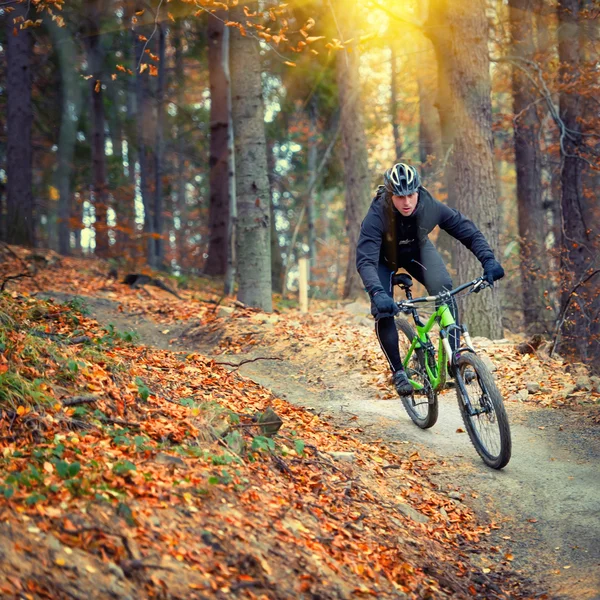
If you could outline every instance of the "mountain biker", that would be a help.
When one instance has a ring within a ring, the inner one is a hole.
[[[397,269],[402,268],[418,281],[425,286],[430,296],[453,288],[453,283],[441,256],[429,239],[428,234],[438,225],[470,250],[482,264],[485,278],[490,284],[504,276],[504,270],[498,261],[484,236],[474,224],[457,210],[449,207],[434,199],[422,185],[419,174],[414,167],[403,163],[397,163],[384,173],[384,184],[380,185],[362,224],[357,247],[356,266],[371,301],[371,311],[375,318],[375,331],[383,351],[392,369],[394,386],[400,396],[412,395],[413,390],[402,364],[399,349],[399,340],[394,318],[399,309],[393,299],[392,278]],[[448,304],[457,324],[459,323],[457,306],[453,298]],[[451,336],[450,342],[453,350],[457,348],[458,336]]]

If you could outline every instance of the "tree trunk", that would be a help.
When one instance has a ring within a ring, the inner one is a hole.
[[[227,228],[227,265],[224,283],[224,294],[228,296],[233,294],[234,288],[236,269],[236,235],[237,213],[236,173],[235,160],[235,153],[233,129],[232,104],[230,68],[230,29],[227,27],[224,32],[223,43],[223,60],[228,87],[227,103],[228,109],[228,158],[229,162],[228,181],[229,211],[229,218]]]
[[[317,118],[317,107],[314,98],[309,107],[310,127],[310,131],[308,145],[308,172],[309,176],[308,185],[310,192],[307,198],[307,218],[310,270],[314,269],[316,262],[316,231],[315,227],[316,215],[315,202],[316,196],[315,185],[317,176],[318,148],[318,142],[317,131],[318,127]]]
[[[220,10],[208,16],[208,59],[211,100],[210,117],[210,177],[209,244],[205,272],[210,275],[224,275],[227,267],[228,231],[229,211],[229,189],[228,180],[229,160],[228,145],[229,125],[228,102],[229,87],[223,59],[223,36],[225,28],[223,21],[226,15],[226,11]]]
[[[267,143],[267,159],[271,207],[270,219],[271,221],[271,260],[272,288],[275,293],[283,293],[283,271],[284,273],[283,259],[276,226],[276,219],[275,215],[278,208],[275,204],[274,200],[275,196],[274,165],[273,141],[270,138]]]
[[[397,97],[397,67],[396,44],[396,39],[390,40],[390,80],[391,92],[390,111],[393,135],[396,162],[402,162],[403,156],[402,141],[399,120],[398,122],[399,105]]]
[[[136,99],[137,109],[136,113],[137,137],[137,145],[140,176],[140,190],[144,211],[144,220],[143,229],[145,241],[147,263],[152,264],[154,255],[153,251],[154,247],[152,237],[153,229],[152,206],[150,189],[149,154],[148,148],[152,142],[154,129],[153,125],[154,121],[153,112],[148,97],[148,71],[141,72],[141,66],[144,61],[144,40],[139,38],[146,33],[146,29],[141,25],[138,29],[132,30],[134,43],[136,50]],[[136,9],[143,10],[142,4],[137,4]]]
[[[231,68],[232,112],[235,146],[236,184],[238,213],[237,218],[236,250],[239,287],[238,299],[245,304],[258,307],[268,312],[272,310],[270,251],[270,207],[263,105],[259,46],[251,36],[242,36],[238,28],[231,28]],[[245,21],[242,7],[238,6],[231,11],[231,19],[241,23]]]
[[[592,211],[586,210],[588,201],[584,193],[582,182],[585,164],[581,156],[583,152],[582,122],[586,116],[583,112],[586,105],[581,96],[577,79],[581,76],[580,51],[580,30],[582,26],[578,0],[559,0],[557,7],[559,23],[558,29],[561,91],[559,97],[560,117],[568,133],[563,139],[562,166],[561,176],[562,192],[561,202],[563,230],[563,248],[561,264],[561,271],[565,277],[562,301],[563,307],[570,302],[563,328],[562,349],[568,353],[576,355],[582,362],[588,363],[597,369],[600,362],[600,346],[598,318],[600,301],[598,292],[600,276],[596,275],[577,291],[577,296],[571,296],[571,290],[591,273],[599,254],[598,235],[598,223],[589,221]]]
[[[154,268],[163,269],[165,256],[164,247],[164,216],[163,183],[164,138],[165,102],[166,44],[166,33],[164,23],[158,23],[158,75],[156,99],[156,137],[154,159],[155,157],[155,182],[153,216],[153,249],[151,259],[151,264]]]
[[[418,43],[419,55],[415,55],[414,60],[415,71],[417,80],[419,100],[419,158],[421,165],[421,174],[426,185],[431,184],[433,178],[438,176],[437,172],[443,158],[442,153],[441,140],[440,117],[435,103],[437,84],[435,56],[430,40],[423,38]]]
[[[514,142],[517,179],[518,222],[520,241],[520,264],[524,319],[527,330],[533,333],[542,333],[547,330],[544,318],[547,312],[545,308],[547,304],[544,294],[546,290],[549,264],[545,241],[545,210],[543,205],[542,170],[541,150],[539,145],[540,125],[535,102],[538,95],[522,68],[523,63],[512,66],[513,111],[515,115],[514,128]],[[533,0],[510,0],[510,18],[512,38],[512,52],[515,57],[524,61],[530,61],[534,59]]]
[[[48,20],[47,27],[53,40],[53,44],[57,52],[60,70],[61,82],[61,117],[55,176],[55,184],[59,192],[58,211],[58,250],[60,254],[67,255],[71,254],[70,239],[71,235],[72,199],[71,182],[73,174],[73,163],[77,131],[82,104],[82,92],[77,74],[73,67],[73,57],[78,52],[69,30],[65,27],[59,27],[53,20]]]
[[[449,60],[448,54],[451,50],[451,36],[442,34],[441,28],[446,27],[441,16],[437,12],[436,4],[431,3],[430,8],[429,25],[425,32],[429,36],[434,48],[437,65],[437,94],[434,107],[438,110],[441,136],[440,157],[443,167],[442,178],[446,193],[446,204],[452,208],[457,208],[457,202],[454,179],[449,159],[457,129],[453,117],[453,110],[448,100],[452,97],[453,92],[449,79],[450,73],[448,64]],[[458,242],[444,231],[439,231],[437,242],[437,247],[448,264],[454,276],[457,271]]]
[[[436,52],[441,72],[439,87],[441,95],[439,103],[444,145],[452,149],[448,165],[450,194],[456,200],[456,208],[473,220],[494,250],[498,250],[498,231],[496,186],[494,170],[488,47],[488,27],[484,4],[477,0],[466,0],[456,3],[446,0],[434,0],[431,4],[429,30]],[[465,319],[474,334],[496,339],[502,336],[501,315],[497,292],[491,290],[471,297],[469,312]],[[472,253],[460,244],[457,253],[457,285],[482,274],[482,267]]]
[[[183,33],[180,20],[174,26],[173,44],[175,49],[175,77],[177,93],[177,176],[175,186],[176,198],[175,202],[176,206],[174,213],[178,215],[179,227],[176,233],[176,259],[179,266],[183,265],[183,258],[185,254],[185,225],[187,221],[187,212],[185,188],[185,151],[183,129],[183,110],[185,99],[185,76],[182,39]]]
[[[30,246],[35,246],[34,205],[32,186],[32,141],[31,136],[33,119],[32,104],[32,87],[31,58],[33,41],[29,29],[19,29],[19,22],[14,23],[15,18],[27,19],[28,4],[14,4],[14,11],[7,16],[7,179],[7,203],[6,238],[9,243]]]
[[[137,245],[137,228],[135,220],[135,204],[137,181],[136,171],[137,157],[137,140],[136,129],[137,125],[136,76],[129,76],[126,83],[126,116],[124,130],[124,138],[126,142],[126,161],[123,166],[126,167],[127,181],[126,191],[122,202],[119,206],[119,218],[122,230],[122,240],[125,254],[135,262],[138,258]],[[131,19],[135,13],[135,0],[127,0],[124,4],[124,22],[128,30],[124,35],[123,43],[127,58],[128,65],[132,72],[136,73],[136,45],[134,41]],[[127,36],[131,36],[128,43]]]
[[[336,15],[342,39],[354,39],[349,45],[348,50],[337,52],[336,73],[341,114],[341,124],[344,170],[344,180],[346,199],[346,227],[348,243],[348,260],[343,294],[344,298],[356,298],[364,288],[356,269],[356,249],[361,223],[367,212],[371,194],[363,110],[360,94],[359,65],[359,56],[358,45],[352,28],[354,11],[340,1],[336,5]]]
[[[99,24],[105,9],[103,0],[89,0],[88,7],[87,35],[86,40],[90,77],[89,83],[91,96],[91,130],[92,180],[93,202],[95,210],[95,255],[102,257],[107,257],[109,252],[109,245],[107,215],[107,192],[105,146],[105,123],[104,96],[102,87],[103,67],[103,53],[101,45],[101,34],[99,30]]]

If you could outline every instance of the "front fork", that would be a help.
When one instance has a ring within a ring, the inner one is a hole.
[[[462,351],[469,351],[476,355],[467,326],[463,324],[462,326],[452,325],[446,329],[441,331],[441,337],[443,346],[447,357],[450,374],[455,378],[457,386],[460,390],[463,401],[468,415],[473,416],[479,412],[474,410],[465,387],[465,383],[461,374],[455,364]],[[464,345],[460,347],[453,353],[448,337],[448,331],[453,329],[458,329],[462,334],[464,341]]]
[[[448,364],[451,370],[452,375],[454,370],[453,368],[456,361],[461,352],[469,351],[476,355],[476,352],[472,344],[472,341],[466,325],[450,325],[450,326],[441,331],[441,337],[446,356],[448,357]],[[450,331],[454,330],[455,329],[460,331],[464,340],[464,345],[460,346],[453,354],[448,337]]]

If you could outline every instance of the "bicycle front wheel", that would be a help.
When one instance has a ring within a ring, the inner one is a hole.
[[[501,394],[497,387],[489,370],[479,357],[469,351],[461,354],[456,363],[457,394],[462,417],[470,438],[476,450],[486,464],[495,469],[501,469],[509,462],[511,455],[511,437],[509,425]],[[470,369],[474,371],[475,375],[467,384],[464,373]]]
[[[438,418],[438,406],[437,393],[433,390],[429,381],[425,366],[426,355],[422,348],[418,348],[413,351],[410,361],[406,366],[406,372],[409,378],[424,386],[422,390],[415,390],[411,396],[402,396],[401,400],[411,420],[422,429],[430,428],[435,424]],[[406,356],[413,340],[416,335],[414,329],[406,319],[400,317],[395,319],[396,325],[399,332],[399,340],[401,356]]]

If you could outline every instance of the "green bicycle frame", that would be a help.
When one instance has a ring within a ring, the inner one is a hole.
[[[442,304],[431,316],[424,326],[420,326],[415,322],[417,332],[405,357],[403,363],[404,367],[406,368],[415,350],[421,348],[425,349],[429,341],[428,334],[431,330],[436,322],[440,324],[440,332],[444,332],[451,326],[456,324],[451,312],[447,304]],[[435,390],[445,385],[448,376],[447,365],[447,358],[450,351],[449,343],[446,335],[440,335],[437,363],[432,368],[428,360],[425,360],[425,367],[432,389]],[[409,378],[410,383],[415,389],[419,390],[423,389],[423,385]]]

